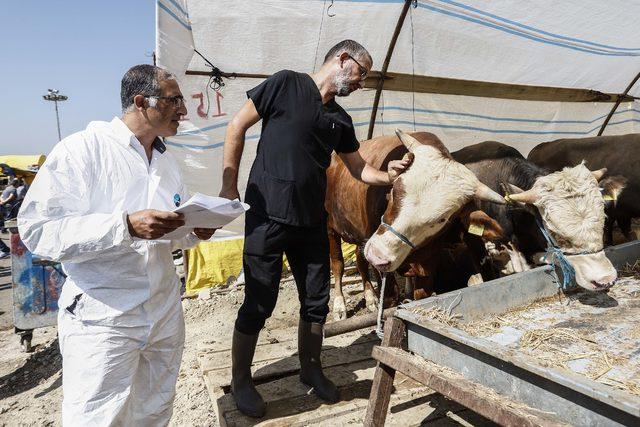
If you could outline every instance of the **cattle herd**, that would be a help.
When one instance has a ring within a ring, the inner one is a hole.
[[[389,161],[408,157],[414,160],[411,165],[390,187],[369,186],[353,178],[341,160],[335,155],[327,172],[328,184],[326,203],[332,272],[335,278],[334,315],[336,320],[346,318],[346,307],[342,289],[344,262],[341,249],[342,240],[356,245],[356,264],[363,281],[366,306],[370,310],[376,310],[378,300],[370,276],[370,270],[380,284],[380,274],[389,273],[383,304],[389,307],[398,303],[400,292],[395,276],[405,276],[411,285],[409,298],[418,299],[530,269],[538,265],[552,262],[548,246],[572,266],[577,285],[592,291],[607,290],[617,279],[616,270],[604,254],[604,247],[613,243],[613,227],[617,224],[626,238],[632,240],[631,219],[640,216],[640,179],[635,164],[640,146],[640,135],[607,136],[578,139],[564,139],[543,143],[532,149],[527,159],[516,149],[500,142],[486,141],[450,153],[436,135],[422,132],[408,134],[398,130],[395,135],[381,136],[361,143],[360,153],[370,164],[384,171]]]

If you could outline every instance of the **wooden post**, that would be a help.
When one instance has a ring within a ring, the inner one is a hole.
[[[373,427],[384,426],[390,400],[395,374],[395,370],[388,366],[378,362],[374,376],[370,397],[364,422],[364,426],[369,427]],[[403,321],[396,317],[391,317],[385,322],[384,333],[384,337],[382,343],[382,347],[400,347],[403,339],[406,327]]]

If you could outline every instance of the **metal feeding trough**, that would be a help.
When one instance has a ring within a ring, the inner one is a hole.
[[[365,425],[382,425],[386,412],[387,398],[396,370],[404,373],[496,422],[509,425],[640,425],[640,280],[631,277],[623,278],[606,294],[577,289],[560,294],[551,267],[546,266],[457,291],[403,305],[387,323],[382,346],[374,348],[373,355],[379,362],[373,386]],[[640,241],[607,248],[607,256],[619,271],[629,264],[634,265],[640,258]],[[407,333],[408,353],[400,349],[404,329]]]

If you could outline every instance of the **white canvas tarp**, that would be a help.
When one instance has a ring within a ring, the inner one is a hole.
[[[227,122],[246,100],[245,91],[262,82],[260,78],[224,79],[225,86],[216,91],[208,86],[208,76],[186,75],[187,70],[208,71],[205,61],[193,52],[193,47],[223,72],[268,75],[282,69],[311,73],[320,67],[326,51],[338,41],[349,38],[360,42],[371,52],[375,69],[380,71],[405,0],[270,0],[157,0],[157,63],[175,73],[188,103],[188,119],[183,122],[178,135],[167,140],[170,149],[182,162],[187,183],[192,190],[216,195],[221,185],[222,146]],[[621,94],[640,70],[640,36],[636,22],[640,12],[640,3],[617,0],[606,2],[592,0],[552,1],[469,1],[434,0],[412,2],[398,38],[388,69],[392,73],[511,84],[583,89],[612,94]],[[436,133],[451,150],[486,140],[498,140],[515,146],[525,154],[538,143],[559,138],[595,136],[612,106],[612,102],[568,102],[528,101],[499,98],[383,90],[381,96],[373,135],[389,134],[396,128],[422,130]],[[359,139],[366,139],[375,93],[375,89],[365,89],[339,101],[352,116]],[[635,102],[622,102],[604,134],[638,133],[640,121],[640,106]],[[248,131],[240,176],[240,190],[242,195],[260,133],[260,124]],[[229,228],[241,235],[241,223],[234,223]],[[640,83],[629,92],[633,96],[640,96]]]

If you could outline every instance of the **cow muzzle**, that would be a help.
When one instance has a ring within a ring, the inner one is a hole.
[[[576,273],[576,283],[583,288],[592,291],[603,291],[612,287],[617,280],[617,272],[603,251],[592,254],[584,255],[575,255],[566,257],[574,268]]]
[[[392,262],[388,257],[382,254],[381,251],[376,248],[375,244],[373,244],[369,241],[365,246],[364,254],[369,263],[380,272],[389,272]]]

